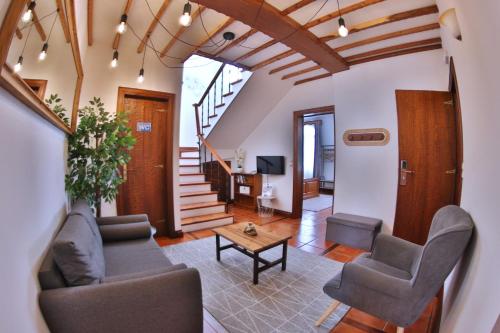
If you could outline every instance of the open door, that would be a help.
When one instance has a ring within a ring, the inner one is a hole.
[[[457,177],[459,166],[457,162],[457,124],[453,98],[451,92],[427,91],[406,91],[396,90],[399,140],[399,179],[394,231],[394,235],[417,244],[424,244],[427,238],[433,216],[439,208],[454,203]]]

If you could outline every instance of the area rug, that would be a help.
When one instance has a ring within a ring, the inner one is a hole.
[[[316,212],[332,207],[333,201],[333,197],[330,195],[320,194],[320,196],[304,200],[303,203],[303,209]]]
[[[342,263],[323,257],[311,254],[289,246],[288,252],[287,269],[284,273],[279,265],[259,274],[259,285],[252,284],[252,274],[253,264],[252,259],[233,249],[221,251],[221,262],[217,262],[215,256],[215,236],[176,245],[165,247],[164,252],[173,263],[184,263],[188,266],[197,268],[201,274],[204,307],[230,332],[240,333],[245,332],[259,333],[310,332],[329,332],[347,312],[348,306],[342,305],[318,328],[314,326],[315,322],[333,300],[322,292],[322,286],[342,268]],[[262,253],[262,257],[268,260],[274,260],[280,258],[281,246]],[[221,238],[222,245],[228,242]]]

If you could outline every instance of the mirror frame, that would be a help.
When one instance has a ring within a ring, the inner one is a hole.
[[[8,53],[19,21],[29,0],[11,0],[0,30],[0,63],[0,85],[12,94],[19,100],[52,124],[61,130],[68,134],[72,134],[76,128],[80,96],[83,79],[83,68],[80,53],[77,34],[75,14],[75,5],[74,0],[64,0],[65,8],[60,8],[65,14],[65,18],[69,31],[71,47],[77,73],[77,77],[71,113],[71,126],[69,127],[61,120],[29,86],[25,81],[8,66],[6,62]],[[62,4],[62,1],[56,3]]]

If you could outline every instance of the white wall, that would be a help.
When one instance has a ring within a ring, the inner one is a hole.
[[[0,252],[2,267],[0,278],[0,332],[42,332],[47,330],[38,307],[38,295],[39,289],[37,277],[39,266],[52,237],[66,214],[66,197],[64,187],[66,141],[64,133],[56,128],[19,102],[0,87],[0,156],[0,211],[2,216],[0,226]]]
[[[473,242],[461,265],[457,267],[453,276],[448,279],[445,291],[443,322],[441,332],[467,333],[471,332],[484,333],[490,332],[499,314],[500,306],[500,290],[498,282],[500,268],[498,256],[500,252],[500,214],[499,195],[500,181],[498,175],[500,164],[500,155],[498,145],[498,134],[500,130],[500,101],[499,86],[500,68],[499,64],[500,54],[500,22],[497,17],[500,12],[500,2],[496,0],[471,1],[465,0],[437,0],[441,12],[450,7],[455,7],[462,30],[463,42],[452,39],[447,31],[443,29],[442,34],[446,50],[454,59],[459,87],[462,115],[464,142],[463,186],[461,206],[470,213],[475,223],[476,230]]]
[[[293,111],[335,104],[336,118],[336,172],[335,211],[340,211],[383,218],[385,231],[392,230],[394,216],[397,185],[398,152],[395,89],[446,90],[448,85],[448,70],[443,58],[443,51],[437,50],[418,54],[410,55],[354,66],[348,71],[337,73],[333,77],[294,87],[287,94],[245,140],[241,146],[247,153],[245,164],[245,171],[255,170],[255,155],[286,155],[286,176],[269,176],[269,182],[275,184],[277,197],[275,208],[290,212],[292,208]],[[373,128],[376,127],[387,128],[391,133],[391,142],[385,147],[348,147],[343,144],[342,135],[345,130],[355,128]]]

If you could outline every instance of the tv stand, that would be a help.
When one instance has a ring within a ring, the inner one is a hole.
[[[257,211],[258,208],[257,197],[261,195],[262,191],[262,175],[260,174],[234,173],[234,206],[251,209]],[[246,187],[249,188],[249,193],[242,192],[242,187]]]

